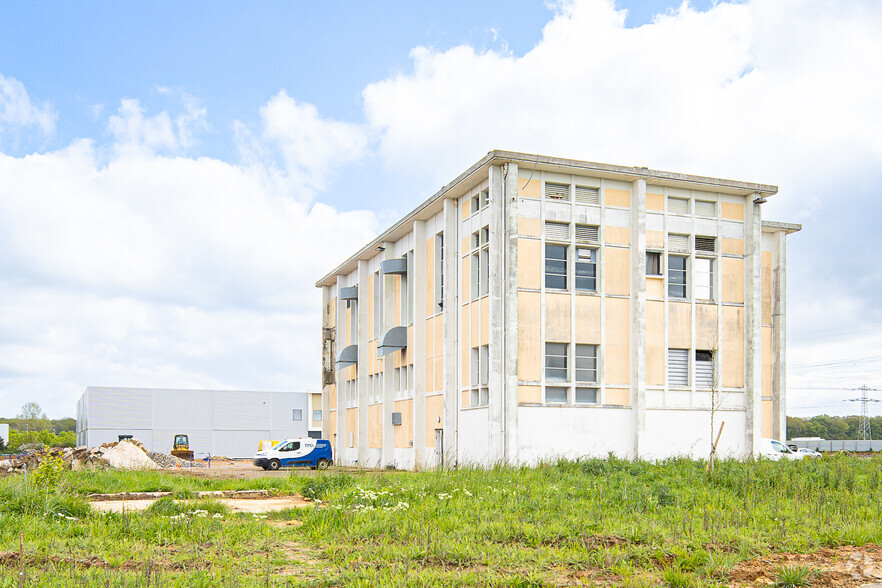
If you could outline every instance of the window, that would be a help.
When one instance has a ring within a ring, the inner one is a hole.
[[[471,348],[470,383],[472,387],[470,391],[470,406],[484,406],[488,404],[489,400],[489,346],[487,345]]]
[[[714,268],[714,260],[705,258],[697,258],[694,260],[695,266],[695,298],[703,300],[713,300],[713,286],[714,278],[713,274]]]
[[[545,346],[546,355],[545,360],[546,373],[545,374],[546,380],[565,381],[569,380],[567,360],[567,349],[568,345],[565,343],[553,343],[547,342]]]
[[[597,382],[597,345],[575,344],[575,380],[578,382]]]
[[[597,404],[597,388],[577,387],[575,389],[575,404]]]
[[[545,197],[549,199],[558,200],[563,200],[568,201],[570,198],[570,186],[566,184],[560,184],[545,182]]]
[[[688,386],[688,349],[668,349],[668,382],[669,386]]]
[[[695,350],[695,374],[696,386],[710,388],[714,386],[714,365],[713,352],[708,350]]]
[[[477,194],[471,197],[471,214],[477,213],[480,209],[480,196]]]
[[[545,288],[567,289],[567,247],[562,245],[545,244]]]
[[[373,337],[375,338],[379,337],[382,330],[382,308],[383,304],[382,291],[382,278],[380,272],[375,272],[373,279]]]
[[[597,250],[588,248],[576,248],[575,273],[575,290],[596,292],[596,262]]]
[[[317,410],[313,410],[313,413],[312,420],[316,422],[321,422],[322,420],[322,410],[318,409]]]
[[[470,207],[471,215],[486,207],[489,203],[489,189],[485,189],[478,194],[473,195],[471,199],[471,209]]]
[[[676,214],[689,214],[689,199],[685,198],[668,197],[667,201],[668,203],[668,212]]]
[[[599,204],[599,189],[590,187],[580,186],[575,186],[575,202],[583,204],[592,204],[596,205]]]
[[[660,252],[646,251],[646,274],[652,276],[662,276],[662,271],[661,260],[662,256]]]
[[[592,225],[585,225],[575,224],[575,235],[577,243],[599,243],[599,227]]]
[[[553,241],[566,242],[570,242],[569,223],[547,222],[545,224],[545,232],[546,240]]]
[[[435,249],[434,253],[435,259],[434,275],[435,305],[435,312],[440,313],[443,309],[444,287],[444,273],[443,269],[444,255],[444,238],[443,233],[438,233],[435,238]]]
[[[481,192],[480,196],[480,200],[481,206],[482,209],[488,206],[489,204],[489,189],[485,189]]]
[[[716,216],[716,209],[715,202],[707,201],[695,200],[695,214],[699,216],[714,217]]]
[[[473,249],[482,248],[471,255],[471,285],[470,292],[472,300],[489,293],[489,227],[485,226],[480,230],[472,234],[471,240]]]
[[[568,400],[568,387],[550,387],[546,387],[545,396],[546,403],[561,404],[566,404]]]
[[[668,233],[668,249],[672,251],[685,252],[690,251],[689,242],[689,235]]]
[[[701,236],[695,235],[695,250],[700,251],[714,253],[715,251],[715,237]]]
[[[293,409],[292,413],[292,419],[294,422],[298,422],[302,421],[302,410],[300,409]]]
[[[687,258],[683,256],[678,256],[668,255],[668,296],[672,298],[678,298],[685,299],[687,296],[687,279],[686,272]]]

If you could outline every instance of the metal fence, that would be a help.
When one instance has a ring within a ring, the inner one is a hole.
[[[800,440],[798,441],[788,441],[788,443],[822,452],[848,451],[855,452],[869,452],[882,451],[882,440]]]

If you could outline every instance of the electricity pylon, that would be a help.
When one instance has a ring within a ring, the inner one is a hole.
[[[876,391],[876,389],[872,389],[865,385],[864,385],[857,389],[863,392],[861,398],[848,399],[848,401],[861,402],[861,416],[859,425],[858,438],[860,440],[872,440],[868,410],[868,404],[871,402],[881,402],[877,399],[872,399],[867,397],[867,392],[871,391]]]

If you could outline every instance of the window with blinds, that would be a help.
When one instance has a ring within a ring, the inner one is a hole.
[[[545,222],[545,232],[546,240],[557,241],[570,241],[569,227],[569,223]]]
[[[688,349],[668,349],[668,366],[667,370],[669,386],[688,386]]]
[[[575,227],[575,237],[577,242],[586,243],[597,243],[599,240],[599,227],[590,225],[579,225],[578,223]]]
[[[545,183],[545,197],[549,199],[560,200],[564,200],[568,201],[570,198],[570,186],[565,184]]]
[[[668,249],[672,251],[677,251],[686,252],[690,250],[689,241],[689,235],[672,234],[668,234]]]
[[[668,197],[667,201],[668,203],[668,212],[676,214],[689,214],[689,199],[672,197]]]
[[[695,236],[695,247],[696,251],[708,252],[715,253],[715,245],[716,241],[715,237],[699,236]]]
[[[714,380],[714,371],[713,352],[708,350],[695,350],[695,378],[697,387],[713,388]]]
[[[554,343],[546,342],[545,347],[545,374],[546,380],[567,381],[569,380],[567,359],[568,355],[568,344],[564,343]]]
[[[575,378],[577,382],[597,382],[597,345],[576,344],[575,349]]]
[[[695,214],[699,216],[714,217],[716,216],[716,203],[711,201],[707,201],[695,200]]]
[[[577,203],[599,205],[599,189],[595,188],[577,185],[575,188],[575,200]]]

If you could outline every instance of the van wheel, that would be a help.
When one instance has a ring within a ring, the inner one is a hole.
[[[321,470],[325,470],[329,468],[329,463],[327,459],[321,459],[317,461],[317,468]]]
[[[277,459],[271,459],[268,463],[267,468],[270,470],[274,471],[279,469],[280,467],[280,461]]]

